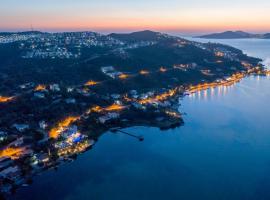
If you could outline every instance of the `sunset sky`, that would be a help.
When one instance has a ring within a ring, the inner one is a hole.
[[[185,33],[210,32],[228,30],[240,30],[256,32],[270,32],[270,0],[229,0],[225,1],[211,0],[1,0],[0,13],[0,30],[5,31],[30,30],[31,24],[36,30],[51,31],[60,31],[89,30],[105,32],[124,31],[130,31],[148,29],[169,32],[181,32]]]

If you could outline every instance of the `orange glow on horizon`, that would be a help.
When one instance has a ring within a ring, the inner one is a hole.
[[[84,30],[113,32],[122,31],[137,31],[149,29],[150,30],[169,32],[169,31],[182,32],[213,32],[229,30],[237,30],[261,32],[270,32],[269,9],[269,5],[261,4],[258,2],[250,2],[244,5],[242,1],[238,0],[237,6],[232,6],[227,2],[221,2],[210,4],[201,1],[191,2],[178,2],[174,0],[174,6],[169,3],[162,1],[157,1],[156,5],[152,5],[147,1],[131,2],[143,9],[136,9],[130,2],[122,3],[111,1],[104,3],[99,2],[97,6],[96,2],[79,0],[80,1],[70,1],[64,4],[60,1],[52,1],[54,3],[47,7],[43,7],[43,3],[28,4],[27,2],[19,2],[17,3],[26,6],[20,9],[13,10],[13,7],[9,6],[9,14],[5,14],[4,5],[4,1],[2,6],[3,12],[0,24],[1,29],[12,30],[29,30],[29,24],[32,24],[36,30],[50,31],[82,31]],[[41,10],[43,12],[37,12],[32,6]],[[190,7],[187,8],[185,4],[190,4]],[[227,7],[220,6],[227,3]],[[57,5],[58,10],[53,9]],[[167,5],[165,7],[159,4]]]
[[[36,30],[51,31],[89,30],[98,32],[102,30],[107,32],[126,31],[138,31],[147,29],[159,31],[176,31],[181,32],[192,31],[207,32],[228,30],[259,31],[270,31],[269,10],[270,2],[266,0],[253,1],[249,0],[245,1],[241,0],[217,1],[211,0],[201,1],[195,0],[189,1],[165,0],[131,1],[113,0],[105,1],[92,1],[80,0],[74,1],[70,0],[66,1],[62,0],[55,1],[51,0],[43,1],[32,0],[22,1],[17,1],[12,0],[8,1],[3,1],[0,8],[1,16],[0,26],[2,30],[23,30],[28,30],[31,23]]]
[[[249,20],[236,22],[232,20],[225,21],[224,19],[219,21],[212,21],[208,19],[194,19],[185,21],[179,20],[174,20],[173,22],[169,22],[166,20],[155,20],[130,19],[118,21],[102,20],[98,20],[91,23],[87,20],[82,19],[82,20],[75,21],[73,22],[61,20],[61,22],[57,22],[53,23],[53,21],[43,22],[38,23],[34,28],[38,30],[51,31],[86,31],[88,30],[100,32],[123,32],[121,31],[127,32],[145,30],[150,30],[164,32],[199,32],[197,33],[206,32],[220,32],[230,30],[239,30],[257,32],[270,32],[270,22],[250,21]],[[8,24],[1,27],[7,29],[17,29],[26,30],[30,28],[27,26],[23,26],[15,24]],[[155,23],[155,21],[158,21],[159,23]]]

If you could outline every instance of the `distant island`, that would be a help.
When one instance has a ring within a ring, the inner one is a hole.
[[[184,123],[179,108],[179,98],[194,92],[220,86],[227,86],[239,81],[248,74],[263,74],[267,73],[260,59],[247,56],[241,50],[225,45],[213,43],[201,43],[157,32],[147,30],[128,34],[114,34],[105,35],[94,32],[74,32],[52,33],[38,32],[0,33],[0,180],[0,198],[15,191],[19,186],[31,184],[33,176],[39,174],[48,169],[56,169],[59,165],[74,160],[76,156],[92,148],[102,134],[109,131],[125,133],[122,128],[134,126],[148,126],[157,127],[163,130],[178,127]],[[142,142],[143,137],[135,136]]]
[[[206,35],[198,36],[198,38],[213,39],[244,39],[249,38],[266,39],[270,39],[270,33],[262,34],[254,34],[246,32],[240,31],[225,31],[227,32],[218,33],[214,33]]]

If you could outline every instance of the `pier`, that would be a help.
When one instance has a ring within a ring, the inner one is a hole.
[[[130,133],[127,132],[117,128],[110,129],[110,131],[114,133],[120,132],[119,133],[125,134],[129,136],[133,137],[139,140],[140,141],[144,141],[144,137],[142,136],[138,136],[134,134]]]

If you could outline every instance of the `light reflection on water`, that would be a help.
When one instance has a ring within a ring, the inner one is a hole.
[[[188,96],[189,99],[194,100],[203,100],[205,101],[224,96],[233,88],[233,85],[229,85],[231,86],[218,86],[215,88],[211,88],[204,90],[199,91],[194,93],[192,93],[189,95]]]
[[[199,100],[207,101],[220,98],[223,97],[229,93],[230,91],[235,89],[235,85],[238,85],[238,87],[249,87],[241,83],[234,83],[233,85],[225,86],[225,85],[214,87],[216,88],[211,88],[204,90],[203,90],[189,94],[188,97],[190,100],[201,101]],[[257,75],[259,76],[249,76],[248,78],[254,82],[255,84],[259,84],[260,81],[262,76]],[[265,79],[270,80],[270,75],[266,75],[268,76],[263,77]]]

